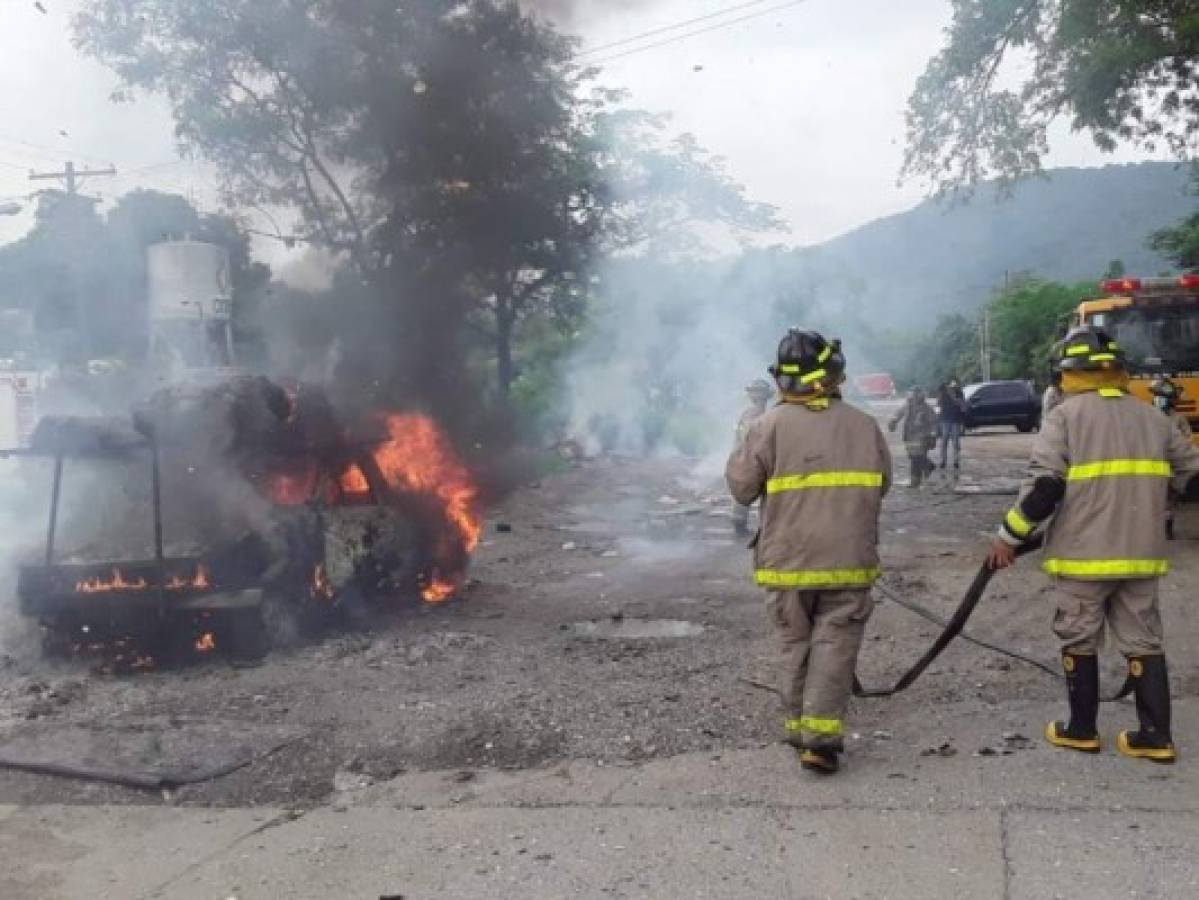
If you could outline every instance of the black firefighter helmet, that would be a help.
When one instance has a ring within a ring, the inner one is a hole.
[[[806,395],[820,392],[840,384],[844,379],[846,363],[839,340],[828,341],[818,332],[796,328],[791,328],[781,341],[778,348],[778,362],[768,370],[778,383],[781,390],[791,395]]]
[[[1094,326],[1080,326],[1070,330],[1062,341],[1056,345],[1054,355],[1056,368],[1060,371],[1094,371],[1124,369],[1126,365],[1126,355],[1116,342],[1103,330]]]

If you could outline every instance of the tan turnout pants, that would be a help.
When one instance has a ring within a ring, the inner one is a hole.
[[[784,706],[786,739],[794,745],[811,749],[826,748],[841,749],[843,745],[844,723],[852,688],[852,681],[866,624],[874,608],[870,589],[835,591],[784,591],[772,593],[769,600],[770,613],[782,640],[782,665],[780,692]]]
[[[1055,614],[1053,628],[1065,650],[1080,655],[1094,655],[1100,651],[1106,627],[1110,627],[1114,646],[1124,657],[1162,654],[1163,631],[1158,601],[1158,578],[1097,581],[1057,578],[1054,585]]]

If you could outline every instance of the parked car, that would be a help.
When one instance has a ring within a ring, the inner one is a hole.
[[[968,385],[963,389],[966,400],[965,425],[968,429],[999,426],[1012,426],[1022,433],[1028,433],[1040,427],[1041,401],[1033,385],[1024,381],[990,381]]]

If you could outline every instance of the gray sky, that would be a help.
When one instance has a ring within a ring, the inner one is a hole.
[[[671,114],[677,130],[691,132],[708,148],[726,158],[729,172],[748,187],[751,197],[779,205],[793,229],[782,241],[801,245],[818,242],[880,216],[908,209],[923,197],[921,185],[895,185],[903,150],[905,101],[926,60],[938,48],[950,11],[949,0],[808,0],[798,5],[695,37],[605,62],[602,82],[630,90],[632,105]],[[139,186],[189,193],[202,207],[214,208],[216,196],[206,167],[177,160],[169,112],[161,100],[142,97],[132,104],[115,105],[107,99],[116,81],[104,68],[80,57],[71,44],[67,27],[73,0],[41,0],[48,13],[37,11],[32,0],[0,0],[0,199],[23,196],[36,186],[27,180],[28,169],[58,170],[67,159],[92,166],[117,165],[121,177],[93,179],[86,190],[109,198]],[[739,4],[745,0],[590,0],[570,22],[591,48]],[[1063,127],[1055,138],[1051,165],[1093,165],[1146,158],[1134,152],[1101,155],[1085,137],[1069,135]],[[27,217],[0,218],[0,242],[15,238],[29,226]],[[628,45],[591,56],[600,61],[638,45]],[[262,255],[275,256],[281,249],[267,241]]]

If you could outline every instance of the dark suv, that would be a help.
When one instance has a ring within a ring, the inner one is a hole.
[[[1022,433],[1030,432],[1039,427],[1041,414],[1041,402],[1031,383],[1022,381],[990,381],[966,386],[963,391],[966,399],[965,426],[969,429],[996,426],[1013,426]]]

